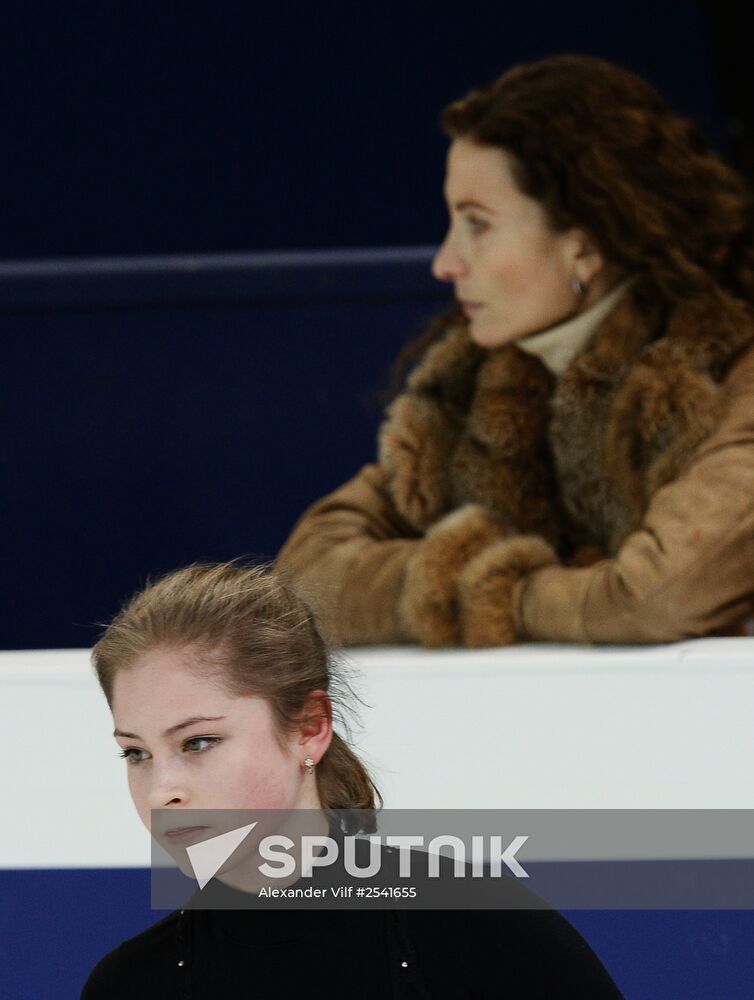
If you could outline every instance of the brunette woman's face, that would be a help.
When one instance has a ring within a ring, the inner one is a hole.
[[[141,820],[150,830],[152,809],[319,809],[316,781],[302,764],[308,755],[318,762],[329,744],[329,725],[280,737],[268,702],[258,697],[242,697],[229,693],[211,673],[197,670],[202,654],[189,648],[152,650],[130,667],[117,672],[114,683],[112,703],[116,739],[126,755],[129,789]]]
[[[458,299],[470,321],[470,337],[482,347],[496,347],[557,324],[575,314],[585,304],[573,287],[575,277],[589,285],[603,263],[582,230],[553,231],[541,203],[523,194],[514,180],[511,157],[503,150],[459,139],[453,141],[448,154],[445,191],[450,217],[449,230],[433,262],[433,274],[438,279],[452,282]]]

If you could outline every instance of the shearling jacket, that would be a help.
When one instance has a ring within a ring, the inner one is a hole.
[[[699,298],[672,307],[636,280],[557,379],[539,359],[512,344],[489,350],[474,345],[462,321],[431,346],[388,411],[379,435],[379,460],[305,512],[278,557],[277,568],[312,607],[329,636],[345,643],[421,642],[429,646],[492,646],[527,640],[617,643],[665,642],[734,629],[751,613],[754,590],[754,326],[749,309],[731,299]]]

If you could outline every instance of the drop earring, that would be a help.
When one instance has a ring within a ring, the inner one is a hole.
[[[304,765],[307,769],[307,774],[313,774],[315,762],[311,756],[307,756],[304,761]]]

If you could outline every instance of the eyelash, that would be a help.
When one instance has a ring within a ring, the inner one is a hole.
[[[486,221],[473,216],[466,216],[466,222],[475,234],[483,232],[488,228],[488,224]]]
[[[188,745],[200,741],[205,741],[209,745],[200,750],[186,751],[193,755],[198,755],[206,752],[216,745],[221,742],[221,738],[213,736],[198,736],[186,740],[183,745],[184,751]],[[133,756],[134,752],[138,752],[139,748],[129,747],[120,752],[118,756],[127,760],[128,765],[134,766],[143,762],[143,760]]]

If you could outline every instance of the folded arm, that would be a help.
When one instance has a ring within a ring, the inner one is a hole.
[[[276,568],[311,607],[331,641],[346,643],[393,643],[414,642],[415,638],[402,622],[398,606],[407,564],[420,540],[415,532],[396,512],[385,489],[384,474],[379,465],[367,465],[350,481],[312,506],[304,513],[278,556]]]
[[[278,558],[277,567],[310,605],[330,637],[344,643],[396,643],[420,641],[426,645],[495,646],[517,641],[620,643],[659,643],[706,635],[740,621],[751,609],[754,598],[754,351],[738,362],[726,383],[727,412],[716,431],[705,441],[679,477],[655,493],[640,527],[628,537],[615,557],[584,567],[562,567],[542,538],[512,535],[488,510],[470,504],[441,517],[421,536],[397,513],[386,485],[387,472],[379,465],[366,465],[355,478],[311,507],[300,520]]]

